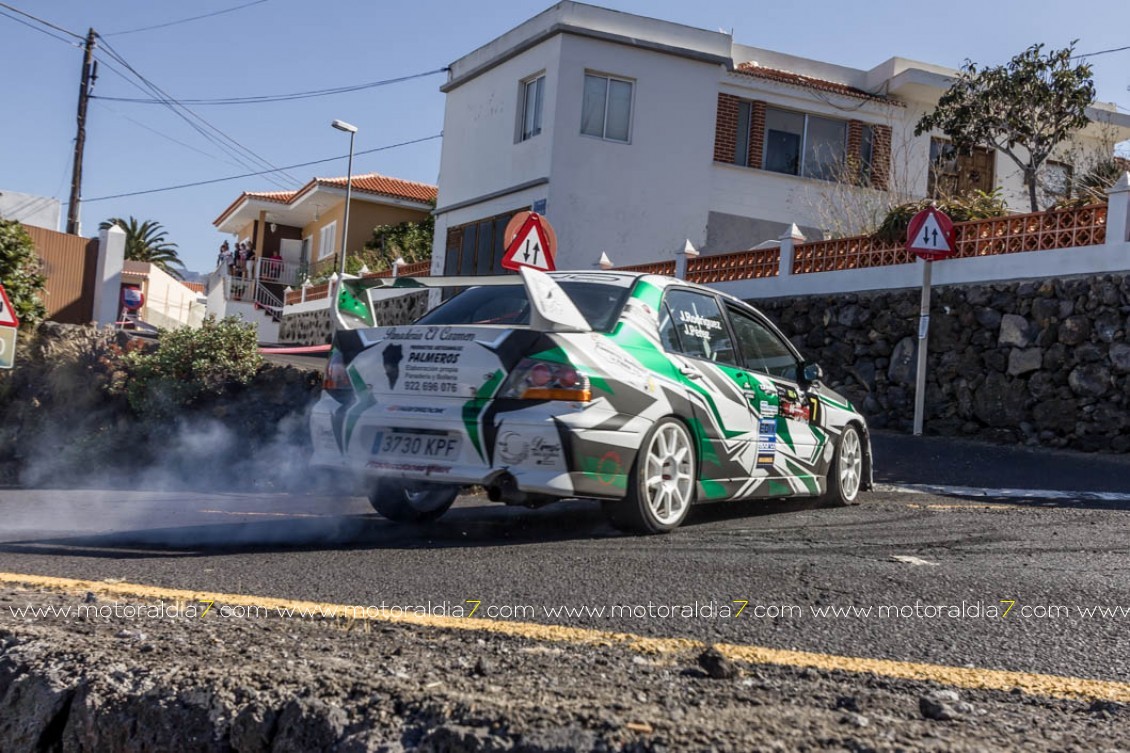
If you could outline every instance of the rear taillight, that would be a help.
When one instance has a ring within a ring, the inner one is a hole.
[[[571,364],[550,362],[534,359],[523,359],[510,374],[505,385],[497,396],[503,398],[535,400],[591,401],[592,395],[588,378],[576,370]]]
[[[336,391],[349,389],[350,384],[343,356],[339,351],[333,350],[331,354],[324,373],[323,388],[329,391]]]

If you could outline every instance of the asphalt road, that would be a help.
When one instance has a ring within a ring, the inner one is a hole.
[[[866,496],[860,507],[815,510],[806,502],[712,506],[698,511],[688,525],[671,535],[641,538],[621,536],[604,523],[597,504],[574,501],[531,510],[498,506],[477,497],[465,497],[439,522],[428,527],[398,527],[372,514],[364,498],[307,494],[220,494],[188,491],[0,490],[0,571],[90,579],[116,579],[165,587],[364,605],[462,607],[479,600],[482,615],[499,617],[861,657],[1034,672],[1121,681],[1130,681],[1130,614],[1084,614],[1090,607],[1130,607],[1130,497],[1094,498],[1055,490],[1130,492],[1126,460],[884,435],[874,441],[883,490]],[[927,494],[905,485],[956,485],[985,488],[988,497]],[[742,617],[703,614],[703,605],[734,609],[748,601]],[[1021,499],[992,491],[1009,488],[1045,490]],[[674,616],[663,609],[697,605],[698,616]],[[628,615],[610,616],[611,605],[631,606]],[[836,614],[828,608],[864,610]]]

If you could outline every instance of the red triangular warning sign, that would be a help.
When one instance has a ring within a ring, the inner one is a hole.
[[[0,286],[0,327],[19,327],[19,321],[4,289],[3,286]]]
[[[522,266],[545,271],[555,271],[555,262],[552,249],[541,222],[539,215],[531,213],[516,234],[500,263],[503,268],[517,271]]]

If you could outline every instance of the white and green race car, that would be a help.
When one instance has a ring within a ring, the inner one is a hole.
[[[620,272],[541,272],[524,268],[520,274],[482,279],[408,326],[373,327],[374,301],[384,294],[379,287],[472,285],[471,278],[363,279],[344,282],[335,309],[338,321],[323,392],[310,417],[315,465],[355,471],[368,479],[372,506],[394,521],[419,522],[437,518],[449,508],[464,485],[483,485],[492,500],[533,506],[564,497],[601,499],[609,519],[620,528],[647,533],[671,531],[682,523],[692,505],[714,501],[785,497],[819,497],[831,504],[851,504],[872,484],[870,444],[865,420],[848,401],[822,384],[821,368],[806,361],[763,315],[738,299],[670,277]]]

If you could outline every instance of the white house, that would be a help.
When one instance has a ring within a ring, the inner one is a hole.
[[[24,224],[55,231],[59,231],[61,215],[61,204],[59,199],[28,194],[7,190],[0,190],[0,219],[17,220]]]
[[[865,71],[734,43],[732,36],[565,0],[450,64],[436,214],[433,274],[498,272],[506,223],[515,212],[532,208],[548,217],[558,234],[558,268],[590,268],[605,251],[618,266],[668,259],[689,240],[706,253],[741,250],[778,237],[793,222],[810,238],[855,231],[861,214],[883,212],[890,203],[942,192],[1000,186],[1011,209],[1028,210],[1022,177],[1008,158],[988,151],[956,158],[943,138],[913,135],[914,124],[937,100],[956,71],[895,57]],[[1097,105],[1079,143],[1092,150],[1130,138],[1130,117]],[[1070,168],[1066,147],[1044,192],[1049,200]]]

